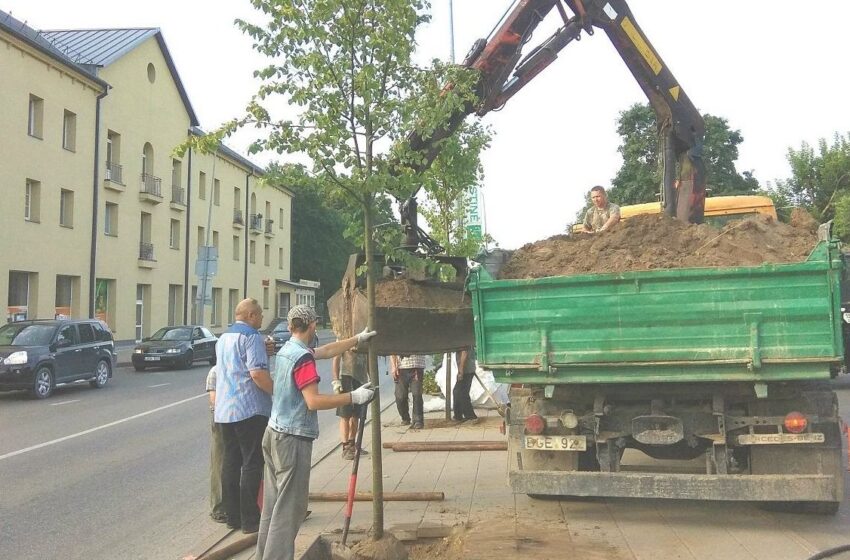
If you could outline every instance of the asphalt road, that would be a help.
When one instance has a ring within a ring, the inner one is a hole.
[[[189,551],[208,530],[209,410],[203,384],[209,367],[200,365],[181,371],[148,370],[141,374],[122,366],[103,390],[92,389],[87,383],[59,387],[51,398],[44,401],[31,400],[25,393],[0,393],[0,552],[0,559],[39,560],[54,558],[97,560],[131,559],[172,559],[180,551]],[[320,420],[321,437],[314,446],[314,459],[332,451],[338,440],[338,421],[333,411],[321,411]],[[381,359],[382,404],[392,402],[392,382]],[[330,392],[330,360],[319,363],[322,392]]]

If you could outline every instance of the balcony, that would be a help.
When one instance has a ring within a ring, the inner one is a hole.
[[[233,226],[238,229],[242,229],[244,226],[244,222],[243,213],[241,209],[233,209]]]
[[[249,227],[252,234],[260,234],[263,230],[263,221],[262,214],[250,214],[249,217]]]
[[[170,206],[173,210],[182,211],[184,210],[186,205],[185,200],[185,190],[181,187],[176,185],[172,185],[172,194],[171,199]]]
[[[266,220],[264,232],[266,237],[270,238],[274,236],[274,232],[273,228],[274,224],[274,220],[270,219],[269,219],[267,220]]]
[[[104,187],[115,191],[122,192],[125,190],[125,186],[122,173],[123,170],[121,165],[107,160],[106,163]]]
[[[140,200],[157,204],[161,203],[163,199],[161,192],[161,180],[160,178],[147,173],[142,173],[140,177],[140,191],[139,196]]]
[[[154,251],[154,247],[152,243],[144,242],[139,243],[138,267],[151,269],[155,267]]]

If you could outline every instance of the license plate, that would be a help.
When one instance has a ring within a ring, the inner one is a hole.
[[[147,356],[143,359],[146,361],[160,361],[161,358],[157,356]]]
[[[534,450],[573,451],[586,451],[586,437],[579,435],[566,435],[564,436],[524,436],[524,445],[525,449]]]
[[[738,444],[743,445],[785,444],[814,443],[825,443],[825,437],[823,433],[804,433],[800,434],[780,433],[775,434],[746,434],[738,436]]]

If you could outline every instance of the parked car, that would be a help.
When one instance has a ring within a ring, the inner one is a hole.
[[[49,397],[57,385],[87,379],[93,388],[103,388],[112,376],[116,361],[113,338],[108,326],[100,320],[87,320],[33,320],[10,323],[0,327],[0,390],[26,389],[31,391],[34,397],[41,399]]]
[[[279,351],[284,344],[291,338],[291,333],[288,328],[288,324],[285,320],[277,323],[273,328],[264,330],[264,333],[270,336],[274,339],[275,351]],[[310,346],[311,348],[315,348],[319,345],[318,335],[316,335]]]
[[[215,365],[216,361],[215,346],[218,338],[204,327],[196,325],[170,326],[159,329],[151,336],[143,339],[142,343],[137,345],[134,349],[131,360],[136,371],[142,371],[149,366],[157,366],[189,368],[196,361],[207,361],[211,365]]]

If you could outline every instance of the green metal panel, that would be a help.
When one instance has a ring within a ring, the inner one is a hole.
[[[674,269],[519,280],[495,280],[482,268],[473,273],[468,285],[472,295],[478,356],[484,367],[493,369],[500,381],[518,383],[618,383],[715,381],[772,381],[829,378],[830,368],[843,360],[839,283],[843,265],[835,242],[820,242],[805,262],[751,267]]]

